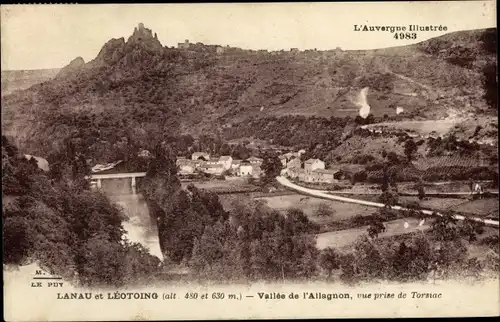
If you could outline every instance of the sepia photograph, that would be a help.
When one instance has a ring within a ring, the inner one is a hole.
[[[495,1],[376,2],[157,4],[99,4],[1,5],[2,230],[5,321],[38,321],[285,318],[498,316],[500,303],[497,28]]]

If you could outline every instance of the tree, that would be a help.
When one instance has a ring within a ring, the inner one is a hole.
[[[349,254],[344,254],[340,255],[340,263],[341,273],[340,277],[341,281],[347,284],[353,284],[356,280],[357,275],[356,262],[355,255],[352,253],[347,253]]]
[[[388,165],[386,164],[384,164],[382,170],[383,171],[381,187],[382,192],[386,192],[388,190],[390,182],[390,179],[388,171]]]
[[[365,235],[356,240],[354,244],[354,250],[355,265],[357,276],[360,280],[371,280],[383,277],[386,273],[386,268],[388,263],[385,260],[382,254],[374,242]]]
[[[235,146],[231,154],[234,160],[235,159],[240,160],[244,160],[250,157],[250,152],[244,145],[240,144],[239,144]]]
[[[419,200],[423,200],[425,197],[425,193],[423,180],[421,179],[419,179],[418,183],[416,185],[416,189],[418,193],[418,196]]]
[[[319,264],[322,269],[327,273],[328,278],[330,278],[332,274],[333,271],[340,268],[340,257],[336,250],[330,247],[324,249],[320,252],[319,259]]]
[[[319,204],[316,210],[316,216],[321,217],[330,217],[333,213],[333,209],[327,204],[323,202]]]
[[[222,155],[229,155],[231,154],[231,150],[230,146],[226,143],[223,143],[219,151],[219,154]]]
[[[367,231],[371,239],[377,238],[379,234],[385,231],[386,229],[383,223],[383,221],[381,217],[377,215],[372,215],[372,219],[368,228],[367,227]]]
[[[458,228],[459,234],[466,238],[467,238],[469,242],[473,242],[477,240],[477,235],[483,234],[484,230],[484,226],[485,226],[484,222],[480,222],[473,220],[469,218],[465,218],[464,220],[459,223]]]
[[[408,162],[411,162],[413,155],[417,150],[418,147],[417,146],[413,139],[409,139],[405,141],[404,147],[404,151],[407,158]]]
[[[393,269],[391,278],[401,281],[416,280],[422,280],[426,278],[430,270],[430,266],[433,260],[433,253],[431,245],[429,241],[424,234],[419,234],[410,240],[401,242],[396,252],[391,260]]]
[[[493,110],[497,110],[498,106],[498,93],[497,88],[498,90],[498,76],[497,71],[496,64],[490,64],[485,65],[482,70],[483,78],[483,84],[484,92],[483,97],[488,105],[489,108]]]
[[[435,218],[431,225],[431,230],[437,240],[442,241],[451,241],[457,239],[458,235],[457,220],[453,216],[453,212],[449,211],[440,215],[436,214],[433,214]]]
[[[392,191],[384,191],[379,197],[379,201],[385,205],[386,207],[390,207],[398,204],[398,195],[396,192]]]
[[[400,159],[396,153],[392,151],[388,153],[387,154],[387,160],[389,165],[396,165],[400,163]]]
[[[274,181],[276,177],[280,175],[282,167],[282,164],[278,156],[274,153],[268,153],[264,156],[263,161],[261,167],[264,173],[264,177],[263,179],[265,185]]]

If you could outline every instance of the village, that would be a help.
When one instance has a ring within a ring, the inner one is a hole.
[[[252,156],[244,160],[233,159],[230,155],[225,155],[218,157],[214,157],[205,152],[194,152],[190,159],[185,157],[178,157],[175,162],[178,167],[178,174],[182,177],[193,175],[197,173],[204,173],[209,175],[231,177],[248,177],[257,179],[261,177],[262,171],[261,166],[264,159]],[[337,169],[326,169],[324,160],[310,158],[302,163],[301,156],[306,150],[301,150],[297,152],[290,152],[279,155],[282,166],[281,174],[296,180],[311,183],[334,183],[341,178],[341,172]]]

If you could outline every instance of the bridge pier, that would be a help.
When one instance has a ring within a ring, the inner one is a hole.
[[[102,179],[97,179],[97,187],[99,190],[102,186]]]
[[[131,182],[132,192],[135,196],[136,192],[136,177],[131,177]]]

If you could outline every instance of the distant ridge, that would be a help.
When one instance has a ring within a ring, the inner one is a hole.
[[[492,85],[492,78],[484,71],[487,66],[496,66],[496,28],[451,33],[408,46],[353,52],[340,50],[320,51],[316,50],[268,52],[193,43],[177,48],[162,46],[154,32],[140,23],[128,38],[111,39],[104,44],[98,55],[87,63],[78,58],[58,72],[37,77],[31,88],[3,96],[3,127],[8,133],[18,137],[19,143],[28,145],[34,149],[43,149],[50,133],[52,141],[60,141],[70,133],[79,131],[98,140],[117,142],[129,132],[140,133],[154,137],[161,135],[187,133],[194,135],[217,133],[223,125],[244,122],[250,119],[273,116],[296,115],[323,117],[356,117],[359,108],[353,103],[362,88],[369,88],[367,100],[372,114],[379,117],[396,115],[396,106],[403,109],[408,117],[425,120],[440,119],[455,115],[479,117],[491,109],[493,102],[485,97],[485,81]],[[44,155],[44,151],[32,151],[38,155]]]

